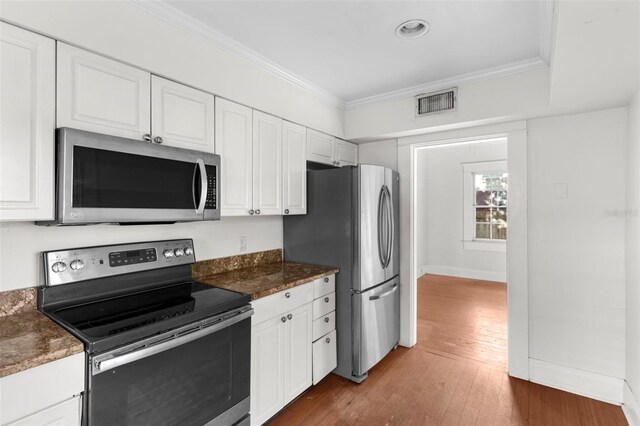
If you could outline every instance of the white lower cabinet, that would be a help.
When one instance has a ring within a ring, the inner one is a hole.
[[[313,376],[312,380],[315,385],[337,367],[336,323],[335,308],[336,304],[335,295],[335,275],[325,276],[314,281],[314,299],[312,304],[313,308],[312,316],[314,321],[312,325],[313,353]]]
[[[0,378],[0,426],[37,426],[52,425],[69,426],[80,425],[81,419],[81,395],[84,390],[85,376],[85,353],[78,354],[47,363],[39,366]]]
[[[251,425],[262,425],[312,384],[312,316],[313,282],[301,286],[260,299],[252,303],[255,311],[252,328],[251,367]]]
[[[81,396],[75,396],[68,400],[55,405],[16,421],[8,424],[7,426],[63,426],[80,425],[81,419]]]

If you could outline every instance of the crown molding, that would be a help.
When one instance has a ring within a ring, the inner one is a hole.
[[[347,102],[346,109],[349,110],[379,102],[402,99],[416,96],[420,94],[432,92],[445,89],[451,87],[466,85],[482,81],[537,69],[547,67],[547,62],[539,57],[524,60],[461,75],[451,77],[423,84],[384,93]]]
[[[346,104],[344,100],[283,68],[281,66],[249,48],[201,22],[187,14],[162,1],[128,0],[128,2],[142,10],[159,18],[170,24],[182,29],[195,36],[233,55],[242,59],[271,74],[280,78],[297,87],[306,91],[335,106],[344,108]]]

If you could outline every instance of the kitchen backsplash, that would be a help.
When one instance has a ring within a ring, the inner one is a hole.
[[[34,287],[20,289],[0,292],[0,317],[2,317],[27,311],[36,309],[36,301],[37,299],[35,286]]]
[[[228,271],[255,266],[263,264],[281,262],[282,260],[282,249],[274,249],[272,250],[262,251],[258,252],[231,256],[201,261],[195,263],[192,267],[192,276],[196,279]]]

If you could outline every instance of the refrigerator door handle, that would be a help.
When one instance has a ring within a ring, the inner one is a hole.
[[[391,262],[393,246],[394,234],[394,223],[395,221],[391,196],[391,194],[387,186],[385,184],[385,197],[387,212],[387,230],[387,240],[386,257],[385,268],[388,267]]]
[[[385,187],[383,186],[380,191],[378,201],[377,233],[378,253],[380,262],[384,270],[385,267],[386,257],[386,253],[383,252],[386,248],[386,242],[383,243],[382,239],[383,231],[383,220],[385,205],[384,201],[385,195],[384,191]]]
[[[388,296],[394,293],[398,290],[398,285],[396,282],[391,289],[380,294],[371,296],[369,298],[370,301],[377,300]]]

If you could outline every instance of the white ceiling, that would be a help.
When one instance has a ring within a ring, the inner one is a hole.
[[[257,59],[290,78],[297,79],[311,87],[318,88],[352,104],[366,99],[404,90],[438,89],[461,82],[521,71],[545,65],[548,60],[548,51],[551,17],[548,0],[530,1],[512,0],[494,1],[207,1],[164,1],[181,21],[192,19],[231,39],[234,50],[245,49],[242,56]],[[396,27],[405,20],[426,19],[431,25],[431,31],[422,38],[411,40],[399,39],[395,34]]]

